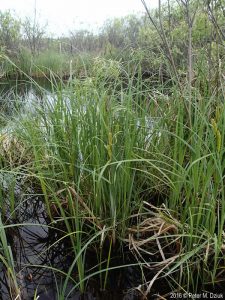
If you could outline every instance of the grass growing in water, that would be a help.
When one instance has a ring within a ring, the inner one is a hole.
[[[99,272],[102,277],[102,287],[107,288],[107,277],[111,267],[111,257],[113,249],[118,246],[122,249],[124,244],[128,244],[141,265],[155,272],[151,279],[146,279],[140,289],[147,297],[158,278],[167,278],[171,286],[171,290],[177,289],[196,292],[201,290],[206,283],[215,284],[222,279],[224,267],[224,172],[224,153],[223,149],[225,113],[223,87],[217,93],[207,94],[205,90],[192,89],[192,105],[187,104],[190,99],[189,91],[184,88],[181,94],[176,87],[171,87],[170,96],[162,94],[155,90],[146,88],[140,76],[136,78],[130,74],[121,80],[122,66],[110,62],[106,68],[97,68],[94,77],[71,81],[65,84],[60,82],[52,99],[46,98],[31,111],[17,117],[13,122],[8,140],[7,152],[1,151],[2,172],[23,173],[30,181],[34,180],[43,195],[48,214],[52,222],[60,222],[69,236],[74,259],[73,263],[64,282],[60,298],[65,297],[69,277],[75,266],[77,270],[77,286],[83,292],[86,287],[85,278],[90,278],[85,269],[86,254],[89,248],[103,248],[107,245],[107,255],[99,254]],[[19,154],[12,157],[10,164],[7,156],[13,151]],[[191,113],[187,116],[186,107],[191,107]],[[12,191],[11,203],[15,198]],[[4,137],[1,142],[4,149]],[[101,262],[106,258],[106,263]]]

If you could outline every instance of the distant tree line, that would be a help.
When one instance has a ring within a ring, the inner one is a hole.
[[[112,19],[106,21],[98,33],[94,33],[87,30],[70,30],[67,36],[56,38],[48,36],[47,26],[42,26],[37,22],[36,18],[32,19],[28,18],[22,21],[15,17],[10,11],[0,12],[0,51],[12,58],[21,57],[25,51],[34,57],[45,51],[53,51],[61,54],[63,53],[73,56],[77,54],[87,53],[96,56],[102,55],[106,58],[125,61],[130,60],[137,60],[142,61],[143,69],[156,71],[158,76],[168,71],[168,67],[162,59],[162,56],[166,56],[172,69],[170,69],[174,76],[182,73],[186,74],[188,64],[189,81],[194,80],[194,67],[196,63],[206,62],[209,74],[212,70],[214,65],[224,56],[225,50],[225,0],[166,0],[162,6],[159,1],[159,9],[148,11],[147,1],[141,0],[147,12],[141,15],[129,15],[125,17]]]

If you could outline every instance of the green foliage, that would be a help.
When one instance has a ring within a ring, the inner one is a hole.
[[[77,68],[74,71],[74,75],[79,77],[85,75],[92,76],[92,63],[94,58],[98,58],[122,62],[127,72],[129,67],[129,61],[141,63],[142,74],[147,71],[148,75],[161,80],[173,78],[168,57],[168,50],[161,38],[159,32],[163,30],[167,38],[177,72],[184,77],[188,72],[188,23],[184,5],[175,1],[171,1],[161,7],[161,26],[159,20],[159,12],[157,9],[151,12],[156,28],[150,23],[146,15],[131,15],[106,21],[99,32],[95,34],[86,30],[70,31],[70,37],[65,37],[58,40],[53,39],[43,36],[46,32],[46,28],[42,27],[28,19],[23,23],[23,29],[25,32],[25,38],[21,43],[20,49],[17,53],[18,58],[13,58],[16,65],[20,65],[21,69],[26,72],[31,70],[29,65],[36,65],[43,72],[49,73],[50,68],[55,74],[62,74],[66,77],[70,77],[70,59]],[[193,22],[192,31],[193,68],[197,67],[198,59],[202,54],[202,49],[204,49],[205,61],[208,66],[208,74],[210,73],[209,69],[214,70],[218,64],[218,58],[222,58],[224,54],[224,48],[222,40],[224,31],[222,2],[217,1],[213,7],[212,2],[198,1],[190,1],[190,12],[193,17],[195,12],[196,14]],[[1,15],[3,25],[9,28],[8,31],[2,29],[2,38],[6,42],[2,44],[10,57],[10,41],[18,42],[19,21],[15,19],[8,12]],[[17,71],[4,63],[5,72],[2,74],[10,74],[16,76]],[[33,56],[37,55],[37,58],[29,59],[29,50]],[[35,74],[41,75],[36,68]],[[9,39],[4,32],[9,32]],[[158,33],[156,27],[159,29]]]
[[[22,174],[32,182],[44,199],[46,210],[52,226],[59,221],[70,241],[70,252],[73,262],[66,272],[59,298],[64,300],[68,283],[76,269],[75,287],[84,292],[86,280],[99,273],[103,289],[106,285],[113,251],[124,244],[132,250],[139,264],[150,269],[148,283],[143,280],[142,291],[147,296],[158,277],[169,280],[168,289],[196,293],[206,289],[206,283],[213,285],[224,276],[224,249],[225,203],[224,182],[225,166],[223,145],[225,140],[224,69],[222,62],[225,54],[224,49],[221,1],[217,1],[212,12],[208,6],[213,3],[190,1],[190,6],[180,5],[163,6],[161,11],[155,11],[152,15],[156,26],[147,23],[145,18],[131,16],[107,22],[98,37],[84,31],[73,34],[74,42],[79,42],[79,50],[84,50],[79,56],[73,52],[73,42],[66,48],[68,39],[59,44],[54,41],[51,48],[34,56],[24,47],[20,52],[21,69],[11,62],[13,71],[22,72],[29,69],[32,76],[50,75],[50,82],[54,93],[52,98],[44,94],[40,103],[32,103],[32,110],[19,113],[8,130],[0,139],[2,174],[13,173],[9,178],[9,201],[11,213],[15,210],[15,184],[17,174]],[[89,275],[85,268],[88,249],[95,249],[100,263]],[[3,263],[13,266],[2,224]],[[193,79],[188,83],[188,76],[191,52]],[[197,8],[191,28],[187,15],[188,9],[192,16]],[[171,71],[172,60],[167,53],[171,51],[177,78]],[[0,197],[3,205],[4,187],[0,187]],[[63,82],[62,77],[69,74],[69,82]],[[148,70],[148,81],[144,77],[144,70]],[[96,50],[93,43],[98,41]],[[7,60],[9,69],[11,60]]]
[[[37,56],[33,58],[32,72],[34,72],[34,76],[36,73],[39,78],[38,73],[48,74],[50,72],[61,75],[65,74],[69,74],[70,59],[69,55],[50,50],[41,53]]]
[[[20,29],[21,29],[21,25],[20,21],[13,17],[9,10],[5,12],[0,11],[0,40],[1,46],[5,47],[7,51],[8,52],[15,55],[15,51],[18,47],[19,40],[21,36]]]

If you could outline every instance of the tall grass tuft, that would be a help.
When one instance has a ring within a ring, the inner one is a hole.
[[[197,292],[204,288],[205,284],[215,284],[222,279],[224,264],[224,223],[225,219],[224,178],[224,139],[225,117],[224,96],[222,87],[215,93],[210,93],[207,85],[200,85],[205,80],[199,76],[194,88],[183,84],[182,91],[174,84],[170,89],[170,93],[164,94],[164,85],[158,90],[147,87],[142,79],[139,65],[128,74],[119,62],[97,59],[93,67],[94,72],[91,78],[87,76],[81,80],[72,79],[66,83],[52,80],[52,86],[56,86],[56,91],[51,98],[45,97],[38,103],[33,103],[34,109],[16,117],[11,132],[17,144],[22,145],[29,159],[21,160],[18,168],[32,178],[42,192],[49,217],[53,223],[59,219],[69,236],[74,259],[60,294],[64,297],[70,274],[75,266],[77,273],[77,285],[83,293],[86,287],[85,277],[89,278],[85,268],[86,255],[89,248],[99,245],[101,250],[105,245],[108,254],[103,258],[100,253],[99,273],[104,276],[101,286],[106,287],[113,249],[118,248],[122,249],[128,242],[139,263],[156,272],[150,281],[143,282],[142,291],[147,296],[157,279],[164,278],[169,280],[173,289]],[[4,162],[7,156],[3,154],[0,159]],[[187,108],[192,111],[188,115]],[[107,262],[102,265],[103,259]]]

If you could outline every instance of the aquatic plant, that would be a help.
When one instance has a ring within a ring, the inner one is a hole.
[[[36,196],[45,208],[47,227],[60,232],[45,251],[52,249],[57,245],[63,245],[69,263],[62,268],[49,264],[39,266],[51,270],[55,276],[58,299],[67,299],[77,288],[84,294],[93,279],[105,290],[110,286],[110,275],[115,270],[133,266],[139,277],[138,285],[131,285],[145,298],[157,292],[157,282],[162,285],[162,297],[172,291],[196,293],[203,290],[211,290],[224,280],[224,228],[225,216],[224,175],[225,171],[224,156],[225,116],[222,56],[223,52],[218,45],[216,54],[209,60],[205,49],[196,51],[197,60],[193,61],[191,22],[183,24],[181,20],[182,13],[181,6],[178,10],[177,20],[189,31],[188,56],[179,63],[181,45],[178,41],[175,46],[167,40],[163,10],[152,16],[146,7],[147,14],[159,35],[162,44],[160,50],[152,49],[151,55],[158,58],[152,65],[159,68],[156,76],[149,73],[147,80],[143,71],[143,63],[147,50],[133,49],[127,61],[118,57],[99,56],[95,59],[86,56],[88,63],[80,58],[67,64],[69,81],[63,81],[57,64],[60,59],[67,61],[67,56],[59,58],[58,54],[52,53],[52,61],[47,61],[45,54],[39,55],[40,63],[34,65],[42,74],[49,72],[48,79],[52,89],[51,97],[40,87],[43,96],[22,109],[20,105],[11,118],[4,116],[0,141],[1,186],[0,193],[2,216],[1,230],[2,262],[8,267],[17,292],[18,285],[7,236],[7,214],[16,223],[16,217],[22,210],[23,197],[18,196],[18,186]],[[14,63],[8,59],[10,65],[38,87],[37,83]],[[176,28],[171,28],[171,37],[176,38]],[[222,33],[217,27],[218,41]],[[89,254],[95,263],[89,264]],[[115,262],[114,258],[119,256],[122,260]],[[180,27],[177,34],[181,36]]]

